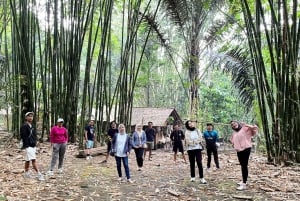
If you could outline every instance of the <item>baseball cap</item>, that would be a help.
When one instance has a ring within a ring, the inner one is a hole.
[[[32,112],[27,112],[25,115],[25,117],[29,116],[30,114],[34,115],[34,113]]]
[[[60,122],[64,122],[63,118],[58,118],[57,120],[58,124]]]

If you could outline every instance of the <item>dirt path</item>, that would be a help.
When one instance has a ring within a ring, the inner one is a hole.
[[[285,168],[276,167],[266,164],[265,158],[255,154],[251,154],[250,167],[249,189],[242,192],[236,191],[236,182],[240,181],[240,166],[238,165],[235,153],[231,151],[222,152],[219,154],[221,167],[221,170],[208,172],[205,170],[204,175],[208,183],[201,185],[198,179],[197,182],[190,182],[189,169],[189,165],[179,162],[176,165],[172,160],[173,156],[171,152],[162,150],[155,150],[151,161],[146,160],[143,171],[137,171],[134,153],[133,151],[129,158],[129,163],[133,184],[117,181],[117,173],[114,158],[112,158],[105,164],[99,163],[104,159],[103,155],[97,156],[90,160],[74,157],[78,152],[76,146],[69,145],[65,161],[64,170],[64,174],[59,174],[55,173],[53,177],[46,177],[46,180],[41,182],[36,179],[27,179],[23,178],[23,171],[24,161],[23,152],[18,152],[17,147],[12,147],[0,150],[1,155],[0,182],[0,200],[69,200],[98,200],[182,200],[239,200],[235,197],[243,197],[252,200],[300,200],[299,187],[300,170],[297,167]],[[51,156],[51,151],[49,143],[44,143],[39,147],[38,162],[41,170],[44,174],[48,169]],[[206,159],[204,154],[203,164],[205,164]]]

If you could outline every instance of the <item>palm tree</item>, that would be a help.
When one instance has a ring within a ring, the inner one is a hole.
[[[166,13],[170,20],[176,27],[176,33],[183,39],[185,51],[185,61],[182,63],[186,63],[188,71],[189,83],[189,93],[188,95],[190,100],[189,117],[195,119],[197,118],[198,110],[198,105],[199,94],[198,94],[200,78],[200,56],[205,46],[201,42],[205,37],[204,33],[208,30],[214,18],[217,6],[222,5],[224,1],[216,0],[199,0],[195,1],[191,0],[162,0],[162,7]],[[159,33],[158,35],[165,47],[169,48],[170,46],[166,44],[166,40],[161,36],[163,35]],[[152,27],[157,33],[159,32],[155,23],[151,23]]]

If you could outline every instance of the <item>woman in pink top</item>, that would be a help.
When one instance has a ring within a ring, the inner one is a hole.
[[[250,125],[238,122],[239,121],[231,121],[231,126],[233,130],[233,132],[231,138],[231,142],[234,148],[237,152],[237,156],[241,167],[243,181],[237,184],[240,186],[236,188],[238,189],[236,190],[245,190],[248,176],[248,163],[252,145],[252,137],[257,133],[258,129],[259,128],[255,125]]]
[[[58,172],[61,173],[62,173],[63,169],[62,169],[64,157],[66,150],[68,139],[68,132],[66,128],[64,127],[63,126],[64,121],[62,118],[58,118],[57,123],[57,125],[51,128],[50,137],[51,146],[53,147],[52,158],[51,162],[50,169],[48,172],[48,175],[51,176],[53,175],[53,171],[54,167],[56,164],[57,159],[59,160],[58,167]]]

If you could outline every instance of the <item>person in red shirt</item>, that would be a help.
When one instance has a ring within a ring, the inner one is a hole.
[[[58,172],[61,173],[63,172],[62,166],[63,168],[63,162],[67,146],[68,138],[68,133],[67,129],[63,126],[64,121],[62,118],[58,118],[57,123],[57,125],[51,128],[50,137],[51,146],[53,147],[52,158],[51,162],[50,169],[47,174],[50,176],[54,175],[53,174],[53,171],[56,164],[57,160],[59,160],[58,167]]]

